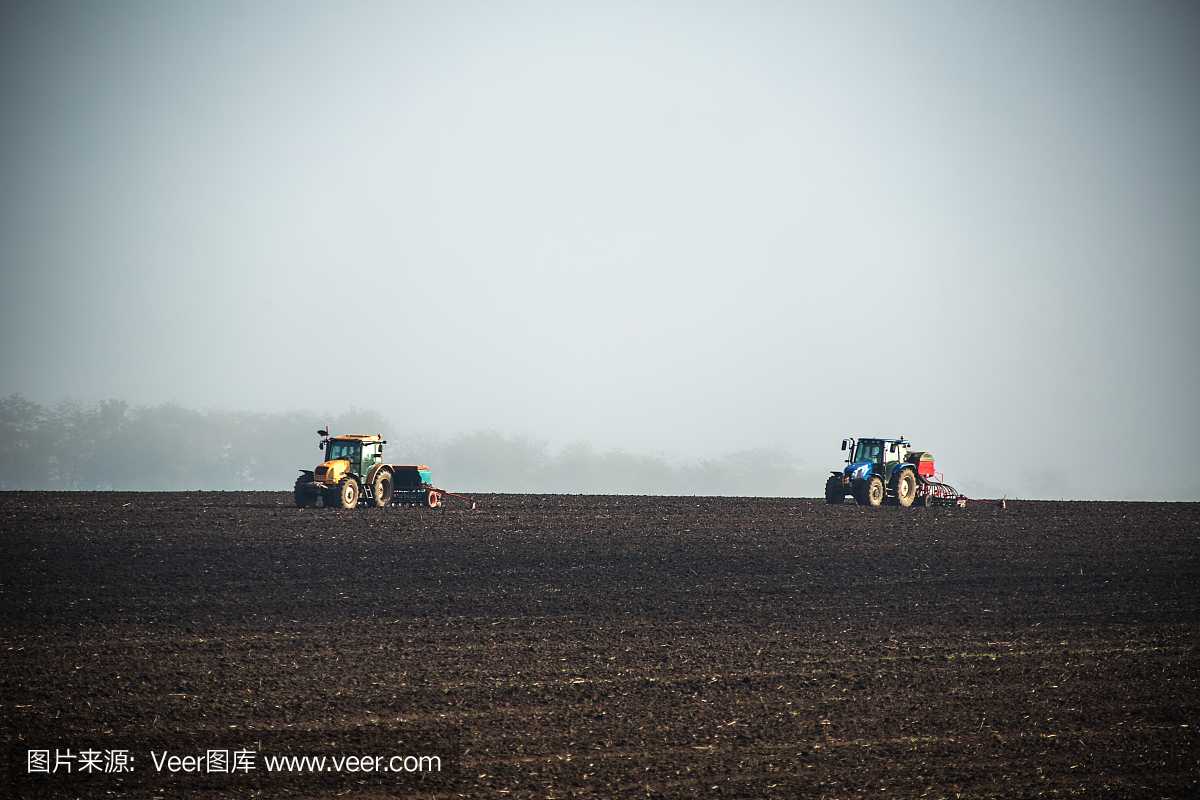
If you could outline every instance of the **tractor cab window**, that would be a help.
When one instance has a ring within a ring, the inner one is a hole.
[[[327,460],[344,459],[349,460],[352,465],[358,464],[360,460],[361,446],[360,442],[335,441],[331,441],[327,453]]]
[[[881,463],[883,454],[883,442],[867,442],[859,441],[855,458],[855,462],[867,461],[871,461],[875,463]]]

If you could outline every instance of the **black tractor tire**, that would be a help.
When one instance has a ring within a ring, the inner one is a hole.
[[[372,502],[375,507],[380,508],[390,505],[393,499],[393,490],[392,473],[387,469],[381,468],[375,477],[372,488]]]
[[[295,505],[299,508],[304,508],[315,504],[315,500],[303,486],[310,482],[312,478],[311,474],[305,475],[302,474],[296,481],[294,488],[293,494]]]
[[[341,508],[348,509],[356,508],[358,504],[360,496],[360,488],[358,482],[355,478],[347,476],[339,482],[338,487],[337,498]]]
[[[830,477],[827,481],[825,489],[825,500],[827,504],[843,504],[845,499],[845,488],[841,481],[841,477],[835,475]]]
[[[863,487],[861,503],[872,507],[877,507],[882,504],[885,495],[883,481],[877,476],[871,476],[865,483]]]
[[[907,508],[912,506],[915,498],[917,483],[914,473],[911,469],[902,469],[895,478],[894,495],[896,504],[902,507]]]

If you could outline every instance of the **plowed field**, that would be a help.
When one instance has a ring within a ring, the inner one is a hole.
[[[1200,504],[1010,502],[1008,507],[910,509],[828,506],[818,500],[569,496],[482,496],[479,509],[295,509],[288,493],[4,493],[0,495],[0,715],[12,760],[7,791],[35,796],[311,796],[956,798],[1007,797],[1200,797]],[[345,781],[332,789],[300,776],[201,786],[30,781],[23,743],[38,737],[69,747],[94,735],[117,739],[158,733],[297,731],[349,736],[352,731],[441,732],[458,738],[453,774],[436,780]]]

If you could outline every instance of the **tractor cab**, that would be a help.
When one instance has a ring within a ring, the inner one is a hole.
[[[377,435],[346,435],[335,437],[328,437],[322,440],[320,447],[325,450],[326,460],[315,469],[314,476],[316,481],[329,486],[337,485],[345,476],[353,477],[360,485],[365,483],[375,465],[382,464],[384,439]]]
[[[358,475],[365,475],[374,464],[382,462],[383,441],[376,436],[346,436],[328,439],[324,444],[326,451],[326,465],[334,461],[343,460],[348,462],[347,472]]]
[[[903,439],[848,439],[843,441],[841,449],[849,451],[847,459],[848,466],[856,466],[862,464],[870,464],[879,469],[883,469],[884,465],[893,462],[905,462],[908,452],[908,442]]]
[[[859,440],[854,451],[850,456],[850,460],[852,464],[856,463],[867,462],[881,466],[886,459],[885,457],[886,449],[883,442],[879,440]]]
[[[904,439],[847,439],[842,441],[842,450],[848,451],[847,464],[840,475],[844,478],[844,483],[869,481],[873,477],[878,477],[885,487],[891,486],[893,475],[907,462],[909,442]]]

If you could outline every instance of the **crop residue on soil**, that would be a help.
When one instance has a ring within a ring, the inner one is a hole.
[[[289,493],[26,493],[0,493],[0,614],[0,704],[8,743],[20,734],[293,729],[331,731],[369,727],[456,732],[462,765],[451,785],[406,784],[402,796],[489,797],[1069,797],[1189,797],[1200,793],[1200,504],[1009,502],[1009,508],[868,509],[813,500],[570,496],[483,496],[479,509],[295,509]]]

